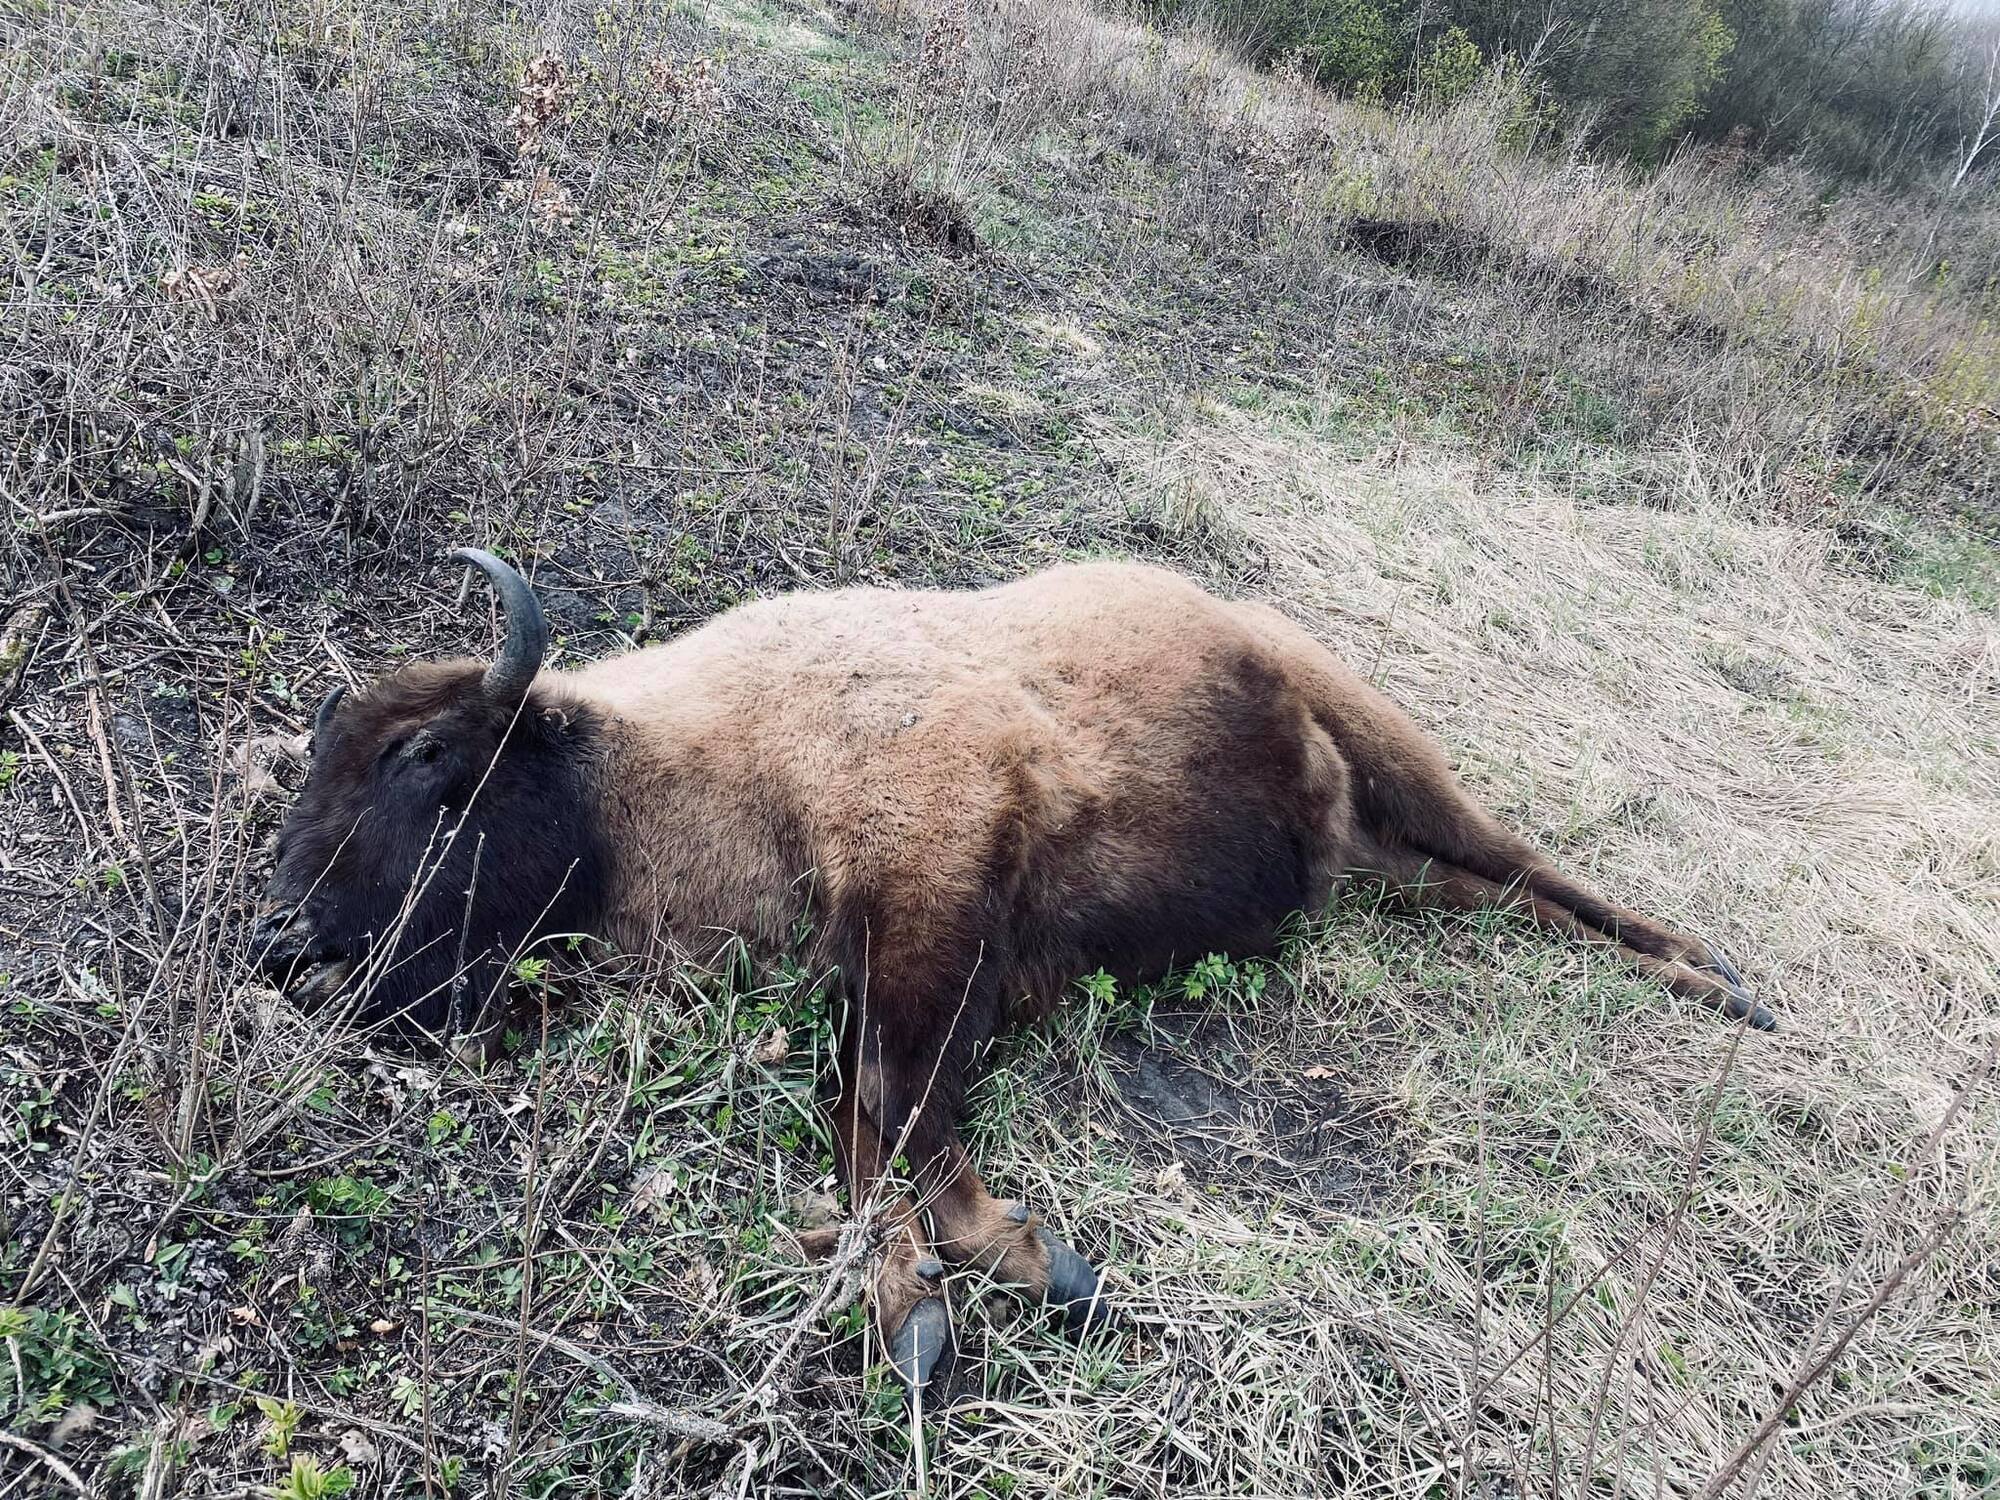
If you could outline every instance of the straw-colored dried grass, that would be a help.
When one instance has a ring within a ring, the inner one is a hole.
[[[1662,317],[1700,320],[1722,336],[1753,333],[1795,339],[1807,358],[1864,367],[1878,361],[1907,371],[1954,418],[1989,416],[2000,356],[1986,307],[1990,228],[1978,198],[1931,206],[1914,199],[1889,207],[1868,192],[1842,194],[1797,165],[1765,163],[1753,174],[1739,152],[1685,149],[1654,171],[1585,155],[1580,144],[1551,139],[1518,72],[1498,67],[1451,107],[1388,110],[1329,94],[1295,71],[1255,69],[1197,26],[1165,33],[1074,0],[1000,0],[982,20],[971,49],[1001,124],[1024,134],[1057,121],[1086,123],[1197,174],[1165,207],[1168,217],[1217,228],[1216,186],[1257,222],[1239,241],[1323,259],[1326,231],[1358,216],[1443,226],[1459,246],[1526,258],[1547,277],[1580,273]],[[894,9],[899,18],[935,14],[930,28],[964,26],[954,0],[924,0]]]

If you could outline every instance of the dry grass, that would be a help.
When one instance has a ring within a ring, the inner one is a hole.
[[[1936,516],[1991,522],[1994,349],[1976,213],[1871,231],[1860,201],[1808,212],[1813,185],[1690,159],[1651,179],[1517,148],[1504,89],[1441,116],[1375,114],[1062,0],[831,16],[785,6],[291,4],[204,8],[94,0],[8,12],[0,213],[13,255],[4,323],[1,632],[0,984],[0,1493],[310,1495],[315,1470],[374,1494],[1513,1495],[1730,1494],[1968,1497],[2000,1491],[1993,1048],[2000,992],[2000,712],[1992,551]],[[1032,1201],[1105,1265],[1132,1327],[1077,1347],[1003,1295],[954,1281],[966,1390],[918,1445],[850,1302],[863,1235],[837,1271],[802,1263],[792,1233],[829,1212],[826,1145],[810,1100],[831,1024],[809,974],[715,963],[635,976],[566,956],[528,977],[509,1055],[481,1074],[310,1025],[248,979],[246,927],[305,703],[409,655],[483,644],[434,562],[470,533],[530,566],[573,657],[664,635],[752,591],[855,579],[971,581],[1087,550],[1164,556],[1288,608],[1418,712],[1507,816],[1619,895],[1720,935],[1788,1024],[1752,1038],[1505,923],[1403,920],[1349,897],[1274,966],[1219,961],[1151,994],[1086,987],[1061,1025],[996,1048],[973,1123],[988,1180]],[[1925,261],[1939,222],[1960,270]]]
[[[1650,174],[1584,157],[1539,137],[1527,91],[1502,72],[1446,110],[1385,110],[1329,97],[1295,75],[1253,71],[1199,32],[1160,33],[1068,0],[1003,0],[963,45],[966,100],[939,185],[977,200],[1032,198],[1022,173],[1051,172],[1060,185],[1039,199],[1090,199],[1115,288],[1168,276],[1283,302],[1308,298],[1342,332],[1401,324],[1416,348],[1501,364],[1490,398],[1521,456],[1541,435],[1535,388],[1559,370],[1621,437],[1664,433],[1676,459],[1692,437],[1707,463],[1797,516],[1823,520],[1855,493],[1929,514],[1960,512],[1991,534],[2000,461],[2000,249],[1990,200],[1919,202],[1837,190],[1794,167],[1752,167],[1731,152],[1685,152]],[[1401,307],[1352,276],[1355,248],[1468,292],[1443,310],[1427,287]],[[965,34],[962,5],[943,1],[894,8],[900,26],[917,25],[928,50]]]
[[[1254,581],[1352,659],[1372,661],[1380,685],[1458,745],[1492,801],[1558,849],[1584,845],[1605,880],[1662,904],[1694,901],[1726,940],[1736,911],[1789,912],[1790,930],[1762,932],[1759,943],[1824,1011],[1822,1024],[1876,1029],[1881,995],[1938,989],[1925,1013],[1949,1027],[1976,1015],[2000,960],[2000,931],[1993,926],[2000,646],[1992,614],[1961,601],[1841,572],[1826,533],[1755,518],[1702,482],[1700,459],[1689,456],[1689,487],[1666,507],[1579,504],[1574,497],[1486,484],[1476,489],[1443,465],[1358,465],[1328,456],[1307,430],[1210,405],[1159,451],[1129,456],[1127,469],[1220,534],[1219,550],[1253,558]],[[1652,835],[1653,863],[1599,851],[1591,842],[1625,821]],[[1877,1034],[1886,1051],[1912,1018]],[[1699,853],[1708,869],[1674,865]]]

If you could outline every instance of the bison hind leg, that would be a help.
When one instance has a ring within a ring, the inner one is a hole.
[[[1355,873],[1383,880],[1397,898],[1414,907],[1467,911],[1495,909],[1517,912],[1543,927],[1584,943],[1611,948],[1634,968],[1687,999],[1709,1006],[1732,1020],[1743,1020],[1757,1030],[1777,1030],[1777,1016],[1758,1002],[1731,961],[1715,944],[1674,934],[1649,919],[1603,903],[1552,870],[1526,866],[1504,883],[1450,863],[1402,849],[1379,847]],[[1577,908],[1612,914],[1605,927],[1594,925]],[[1572,892],[1578,899],[1573,902],[1561,899]]]
[[[1730,1019],[1747,1019],[1750,1026],[1757,1030],[1772,1031],[1778,1030],[1778,1022],[1775,1014],[1756,1000],[1743,977],[1723,950],[1714,941],[1703,939],[1701,943],[1706,952],[1706,964],[1696,969],[1697,977],[1707,982],[1715,982],[1702,969],[1712,970],[1729,992],[1727,1002],[1719,1007]]]

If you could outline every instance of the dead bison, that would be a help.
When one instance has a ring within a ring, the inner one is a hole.
[[[920,1391],[950,1343],[937,1281],[946,1265],[982,1264],[1086,1326],[1099,1312],[1097,1275],[1030,1210],[989,1196],[955,1134],[970,1057],[1004,1025],[1048,1012],[1082,972],[1146,975],[1203,952],[1265,950],[1291,914],[1320,907],[1343,877],[1368,875],[1412,901],[1455,908],[1511,907],[1573,938],[1608,945],[1672,990],[1762,1027],[1772,1023],[1716,949],[1602,898],[1563,874],[1471,800],[1413,721],[1274,610],[1216,598],[1170,572],[1119,563],[1070,566],[974,593],[856,590],[787,596],[741,607],[682,639],[569,672],[541,672],[548,631],[528,584],[487,552],[453,554],[488,573],[506,609],[507,636],[497,661],[414,664],[318,711],[310,777],[286,824],[259,938],[269,968],[304,998],[342,995],[362,1016],[443,1032],[480,1030],[511,959],[540,936],[589,931],[637,954],[726,932],[778,948],[809,918],[819,958],[841,975],[848,1019],[826,1100],[848,1189],[859,1203],[902,1154],[916,1193],[893,1208],[871,1299],[900,1374]]]

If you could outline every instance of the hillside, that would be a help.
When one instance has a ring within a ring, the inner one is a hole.
[[[1711,149],[1643,174],[1553,147],[1504,72],[1437,112],[1373,109],[1068,0],[679,6],[378,0],[31,0],[6,10],[0,201],[10,272],[0,343],[0,1141],[0,1494],[1049,1495],[1722,1495],[1967,1497],[2000,1493],[2000,549],[2000,366],[1991,203],[1929,207]],[[480,1071],[327,1030],[251,979],[248,926],[315,702],[408,658],[488,648],[492,617],[445,552],[494,545],[534,578],[568,663],[666,638],[749,596],[852,582],[968,586],[1077,556],[1142,556],[1284,609],[1415,713],[1490,806],[1606,890],[1723,940],[1785,1029],[1747,1037],[1615,968],[1501,921],[1411,919],[1349,896],[1272,962],[1220,955],[1151,992],[1087,983],[1060,1024],[1014,1037],[990,1058],[971,1135],[990,1183],[1034,1203],[1100,1264],[1130,1324],[1084,1343],[959,1277],[960,1399],[914,1432],[844,1277],[804,1261],[795,1236],[839,1213],[812,1089],[830,1027],[809,975],[717,961],[641,977],[564,958],[528,972],[507,1057]]]

